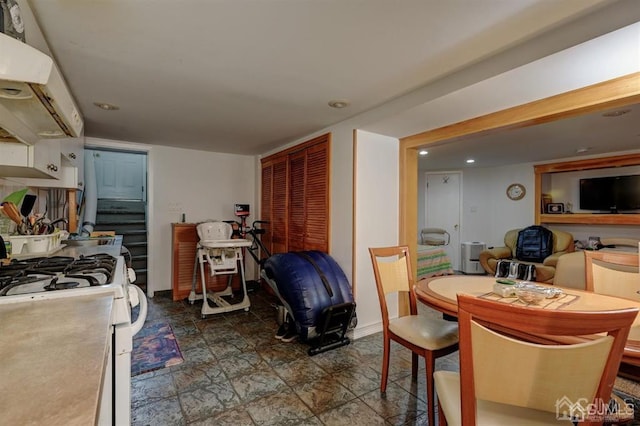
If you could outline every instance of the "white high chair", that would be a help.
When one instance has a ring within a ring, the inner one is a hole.
[[[249,311],[250,301],[247,295],[243,258],[243,248],[251,246],[251,241],[244,239],[231,239],[232,228],[229,223],[218,221],[199,223],[196,228],[199,239],[196,252],[196,263],[194,267],[194,272],[191,291],[188,299],[192,303],[196,300],[203,299],[201,314],[203,318],[207,315],[232,311],[242,309]],[[238,303],[230,303],[222,296],[234,296],[231,284],[232,280],[230,276],[225,291],[207,293],[205,270],[208,263],[211,276],[220,275],[235,275],[240,270],[243,294],[243,299]],[[202,294],[196,294],[196,268],[199,266],[202,285]],[[213,302],[217,306],[210,306],[209,301]]]

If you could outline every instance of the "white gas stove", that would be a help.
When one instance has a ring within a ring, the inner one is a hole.
[[[13,303],[100,294],[112,294],[114,298],[111,322],[113,326],[110,366],[111,371],[110,380],[104,380],[109,389],[103,388],[99,424],[130,425],[131,383],[131,354],[133,343],[133,336],[143,327],[147,313],[147,298],[140,288],[132,284],[135,279],[134,270],[127,268],[123,256],[114,257],[103,252],[90,255],[70,256],[57,256],[19,260],[13,260],[10,264],[0,266],[0,304]],[[140,304],[139,314],[136,320],[132,322],[132,308]]]

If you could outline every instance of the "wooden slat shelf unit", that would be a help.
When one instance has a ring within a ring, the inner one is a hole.
[[[611,168],[640,165],[640,153],[624,155],[554,163],[544,164],[534,166],[535,180],[535,199],[541,202],[542,198],[542,175],[552,173]],[[583,213],[561,214],[545,214],[541,213],[540,204],[536,203],[535,218],[535,223],[578,224],[617,225],[640,225],[640,214],[595,214]]]
[[[173,301],[183,300],[188,297],[191,291],[197,247],[198,237],[195,223],[172,223],[172,295]],[[225,275],[211,276],[207,267],[205,273],[205,278],[207,282],[207,290],[214,292],[223,291],[227,286],[230,275]],[[241,290],[241,282],[238,274],[232,276],[232,288],[235,290]],[[199,268],[196,272],[196,293],[202,295],[202,287]]]

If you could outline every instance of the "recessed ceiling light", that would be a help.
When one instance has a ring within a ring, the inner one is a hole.
[[[579,154],[587,152],[592,148],[589,147],[580,147],[576,149],[576,153]]]
[[[428,154],[428,151],[424,150],[420,150],[422,151],[419,151],[419,155],[424,156]]]
[[[350,104],[349,100],[343,99],[335,99],[337,100],[332,100],[328,102],[328,105],[333,108],[339,109],[348,107]]]
[[[112,111],[115,110],[119,110],[120,108],[121,107],[112,104],[99,102],[94,102],[94,105],[104,110]]]
[[[604,117],[616,117],[627,114],[628,113],[632,110],[629,109],[626,109],[622,110],[618,110],[607,112],[601,115]]]
[[[466,163],[469,164],[475,163],[475,160],[473,159],[468,159],[467,158]]]

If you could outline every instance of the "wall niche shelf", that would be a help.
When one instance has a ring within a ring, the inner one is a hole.
[[[543,176],[565,172],[585,170],[604,169],[614,169],[618,167],[633,166],[640,165],[640,153],[626,155],[580,160],[536,165],[534,166],[535,180],[535,198],[537,201],[535,211],[535,223],[538,224],[546,223],[551,224],[582,224],[605,225],[640,225],[640,214],[601,214],[579,213],[551,214],[542,213],[542,194],[550,188],[543,188]]]
[[[575,213],[573,214],[540,214],[540,219],[537,224],[543,223],[564,224],[591,224],[614,225],[640,225],[640,214],[589,214]]]

